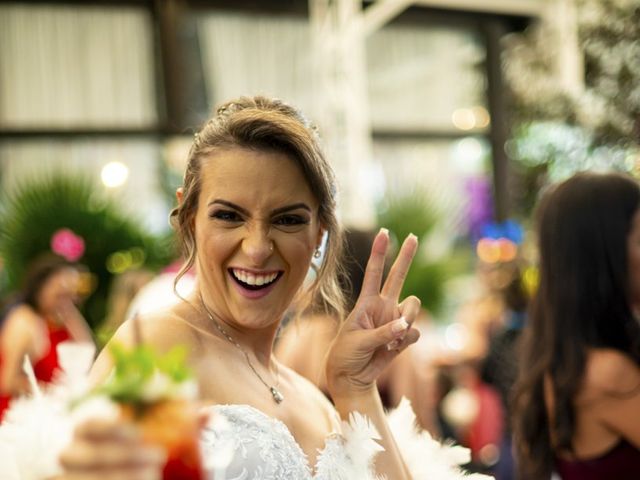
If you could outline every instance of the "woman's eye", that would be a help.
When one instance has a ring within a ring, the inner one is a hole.
[[[295,226],[304,225],[308,223],[307,219],[298,215],[282,215],[284,216],[277,217],[274,221],[275,225],[288,227]]]
[[[219,210],[210,214],[211,218],[227,222],[239,222],[242,220],[238,213],[233,211]]]

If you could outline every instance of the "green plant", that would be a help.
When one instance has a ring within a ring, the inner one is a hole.
[[[379,205],[378,222],[381,226],[388,228],[395,243],[399,245],[410,233],[416,234],[421,241],[425,240],[438,222],[438,212],[425,192],[417,190],[404,195],[387,197],[384,203]],[[435,313],[442,307],[444,296],[444,283],[447,278],[447,270],[442,262],[429,260],[419,249],[407,276],[403,290],[402,296],[414,295],[421,299],[423,307]]]
[[[378,223],[388,229],[397,241],[402,241],[408,234],[412,233],[421,238],[426,236],[433,228],[437,222],[437,212],[429,200],[428,196],[423,191],[415,191],[408,194],[388,197],[378,207]]]
[[[32,260],[43,252],[49,251],[52,234],[63,228],[69,229],[84,240],[85,250],[79,262],[85,265],[91,273],[93,292],[84,304],[84,312],[90,325],[95,328],[104,319],[109,282],[113,274],[107,267],[107,259],[114,253],[133,249],[141,255],[140,262],[152,270],[165,264],[174,257],[174,249],[168,236],[159,238],[152,235],[140,227],[140,222],[123,214],[118,204],[104,195],[103,190],[88,177],[56,173],[44,177],[27,179],[18,185],[2,199],[0,211],[0,255],[3,259],[7,290],[18,289],[27,267]]]

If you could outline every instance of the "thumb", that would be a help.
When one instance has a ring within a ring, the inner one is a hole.
[[[403,337],[406,333],[410,326],[404,316],[403,316],[389,323],[372,330],[367,331],[367,335],[363,341],[362,346],[368,350],[374,350],[392,341]]]

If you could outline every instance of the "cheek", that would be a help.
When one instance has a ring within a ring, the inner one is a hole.
[[[201,260],[205,264],[218,264],[224,260],[230,253],[233,249],[234,242],[233,235],[218,232],[216,233],[204,233],[196,238],[196,251]]]
[[[282,246],[283,251],[288,252],[288,255],[297,258],[299,262],[305,263],[310,262],[313,253],[315,249],[315,240],[314,235],[307,233],[297,236],[285,237],[280,243]]]
[[[41,308],[46,309],[50,308],[54,302],[55,295],[56,293],[52,287],[48,287],[43,289],[40,293],[39,298],[39,303]]]

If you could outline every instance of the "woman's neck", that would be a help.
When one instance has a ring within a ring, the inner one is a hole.
[[[254,360],[269,368],[271,366],[273,347],[278,328],[279,322],[270,323],[266,328],[254,329],[245,327],[233,319],[230,314],[224,315],[219,313],[206,298],[205,294],[196,289],[190,303],[194,306],[198,314],[198,322],[207,333],[220,338],[233,345]]]

